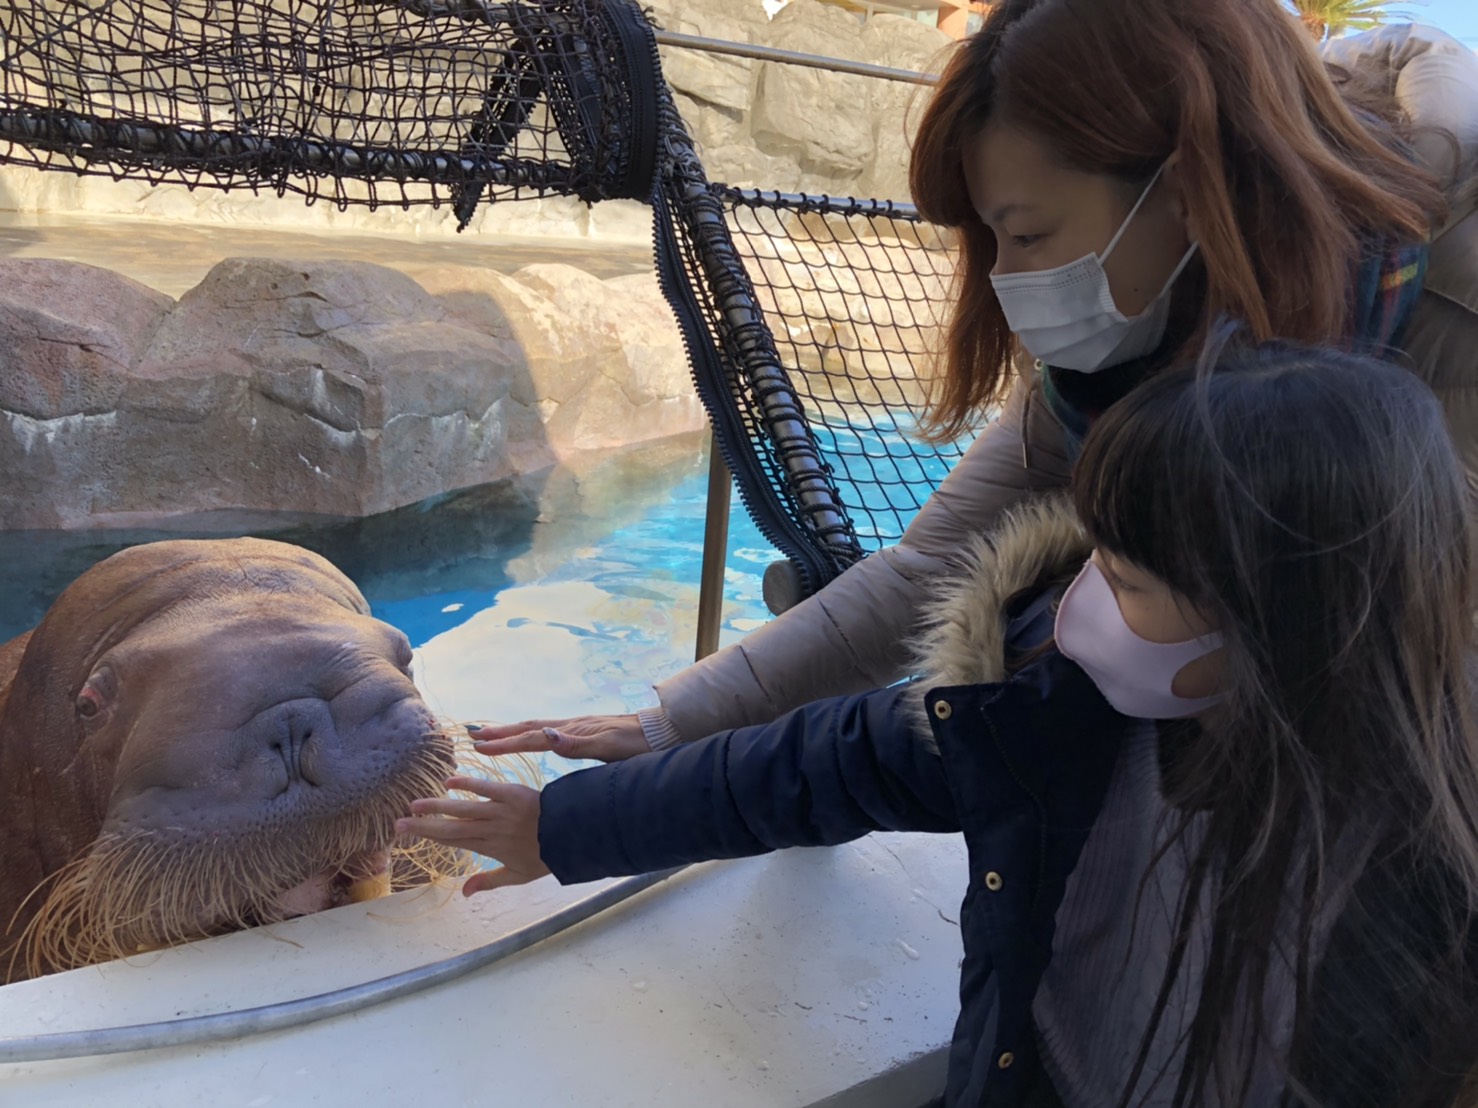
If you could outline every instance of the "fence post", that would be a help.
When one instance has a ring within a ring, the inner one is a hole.
[[[710,459],[703,555],[700,577],[700,591],[696,638],[695,662],[717,651],[721,620],[731,500],[731,476],[718,445],[716,435],[710,434]]]

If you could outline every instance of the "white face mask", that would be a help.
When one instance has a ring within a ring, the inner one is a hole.
[[[1101,255],[1090,254],[1058,268],[990,276],[1009,327],[1032,356],[1053,367],[1089,373],[1123,363],[1154,351],[1163,339],[1167,324],[1172,286],[1196,252],[1198,244],[1192,243],[1155,299],[1138,316],[1126,317],[1115,305],[1103,265],[1165,170],[1162,164]]]
[[[1138,636],[1126,623],[1110,585],[1094,562],[1089,561],[1062,597],[1054,624],[1057,649],[1085,671],[1106,699],[1120,714],[1141,719],[1175,719],[1197,714],[1219,701],[1219,695],[1197,698],[1180,697],[1172,692],[1173,679],[1186,665],[1221,647],[1222,635],[1216,632],[1180,643],[1158,644]]]

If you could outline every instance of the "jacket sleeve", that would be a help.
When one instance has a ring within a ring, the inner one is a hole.
[[[1061,429],[1035,392],[1035,378],[1019,377],[1000,417],[985,429],[929,499],[898,544],[862,560],[817,593],[733,645],[689,667],[656,687],[661,704],[680,736],[687,741],[725,729],[764,722],[808,701],[884,686],[906,675],[907,642],[915,631],[921,604],[934,593],[938,578],[960,573],[969,537],[990,530],[1002,512],[1035,491],[1065,487],[1070,469]]]
[[[691,862],[756,855],[784,847],[834,845],[876,830],[959,831],[958,819],[935,745],[915,731],[917,687],[903,686],[809,704],[770,724],[725,732],[684,746],[569,774],[543,789],[538,833],[542,858],[562,884],[646,872]]]
[[[1445,185],[1450,211],[1434,237],[1422,292],[1401,342],[1411,368],[1432,388],[1444,407],[1453,438],[1467,470],[1470,490],[1478,494],[1478,175],[1478,53],[1442,31],[1422,25],[1391,25],[1365,34],[1333,40],[1323,48],[1326,59],[1341,66],[1378,91],[1393,96],[1412,124],[1412,143],[1420,157]]]

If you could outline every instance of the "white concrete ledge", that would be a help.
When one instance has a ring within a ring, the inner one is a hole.
[[[49,1106],[383,1104],[591,1106],[878,1106],[915,1108],[942,1088],[944,1056],[957,1009],[960,894],[965,885],[964,845],[957,836],[877,835],[846,846],[701,866],[522,954],[455,982],[364,1011],[296,1029],[220,1044],[0,1067],[0,1103]],[[465,900],[442,889],[411,893],[116,963],[0,988],[0,1038],[121,1025],[260,1006],[346,987],[445,958],[487,943],[590,893],[596,886],[561,887],[548,880]]]

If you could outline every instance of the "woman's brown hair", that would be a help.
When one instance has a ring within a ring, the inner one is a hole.
[[[925,218],[960,231],[957,287],[945,342],[943,372],[931,396],[930,428],[945,438],[964,430],[1004,393],[1015,342],[988,279],[996,257],[995,237],[972,208],[963,171],[964,152],[989,121],[1004,120],[1041,138],[1068,166],[1142,186],[1172,155],[1205,275],[1200,325],[1167,361],[1201,347],[1210,322],[1225,314],[1242,321],[1255,339],[1283,338],[1312,343],[1339,342],[1346,333],[1351,275],[1365,240],[1386,235],[1404,242],[1423,241],[1446,207],[1438,183],[1395,148],[1387,123],[1355,108],[1356,97],[1320,59],[1306,31],[1276,0],[999,0],[979,32],[957,46],[921,119],[910,165],[911,194]]]

